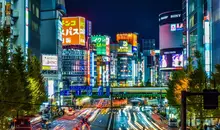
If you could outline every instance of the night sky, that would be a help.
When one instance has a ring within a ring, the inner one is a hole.
[[[173,10],[181,10],[181,4],[182,0],[66,0],[67,16],[83,16],[92,21],[93,34],[103,34],[110,35],[114,41],[116,33],[121,32],[135,32],[139,33],[139,38],[155,38],[158,44],[159,30],[158,19],[158,15],[163,12]]]

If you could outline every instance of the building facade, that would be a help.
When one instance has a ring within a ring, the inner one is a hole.
[[[138,51],[139,45],[137,41],[138,39],[138,34],[136,33],[119,33],[116,35],[117,45],[118,43],[117,54],[117,80],[118,86],[123,87],[129,87],[138,86],[138,76],[140,71],[139,70],[140,66],[138,66]]]
[[[215,66],[216,64],[220,64],[220,44],[219,46],[220,40],[219,34],[220,32],[220,1],[218,0],[212,0],[212,2],[211,2],[207,0],[207,8],[210,13],[209,12],[208,16],[211,16],[209,20],[210,21],[206,20],[208,23],[209,21],[210,31],[210,41],[212,41],[212,43],[209,43],[213,45],[210,47],[211,57],[211,71],[214,72],[215,72]]]
[[[32,50],[32,53],[39,58],[40,58],[40,2],[42,1],[28,0],[21,1],[9,0],[2,0],[0,1],[1,9],[0,16],[1,21],[0,23],[1,27],[6,27],[10,30],[11,34],[10,45],[11,51],[15,51],[14,50],[17,46],[21,46],[22,50],[23,51],[26,58],[27,58],[28,49]]]
[[[169,11],[167,12],[161,13],[159,16],[159,38],[160,58],[159,64],[160,68],[160,77],[159,84],[161,85],[165,85],[168,80],[170,76],[171,72],[176,70],[183,69],[183,46],[182,41],[183,37],[182,33],[183,29],[182,18],[182,11]]]
[[[92,79],[93,73],[91,73],[91,65],[93,65],[91,62],[93,54],[90,52],[92,52],[89,45],[90,44],[91,30],[91,21],[86,20],[85,18],[80,16],[75,16],[77,17],[64,17],[62,20],[63,29],[62,34],[62,39],[63,37],[62,44],[63,49],[62,58],[62,71],[63,89],[69,91],[74,92],[75,97],[76,96],[80,96],[82,93],[87,92],[87,94],[91,95],[92,93],[91,94],[92,89],[91,84],[94,84]],[[71,95],[66,95],[69,96]]]
[[[217,42],[213,43],[219,38],[215,37],[215,39],[212,34],[216,33],[214,28],[212,28],[214,24],[214,26],[219,25],[212,21],[215,16],[214,15],[218,14],[216,10],[219,10],[217,9],[218,3],[220,1],[208,0],[203,0],[205,1],[197,0],[183,0],[182,9],[183,7],[183,16],[184,30],[183,34],[184,38],[183,43],[186,47],[186,53],[187,57],[191,57],[193,60],[193,66],[197,68],[197,62],[195,56],[195,51],[199,51],[202,55],[202,61],[204,69],[209,77],[211,73],[214,68],[215,64],[219,63],[218,62],[218,58],[217,54],[218,46]],[[214,8],[211,7],[213,6]]]
[[[41,18],[40,25],[41,23],[40,30],[40,49],[42,65],[42,73],[44,77],[45,81],[45,85],[47,92],[48,98],[52,98],[51,99],[55,97],[56,99],[60,98],[59,93],[63,88],[62,81],[62,29],[62,18],[66,13],[65,4],[64,0],[56,0],[58,1],[50,0],[42,0],[40,5],[41,9],[40,14],[41,14]]]
[[[151,55],[151,51],[155,50],[155,46],[156,42],[155,39],[142,39],[141,47],[143,49],[141,50],[143,55],[142,58],[143,60],[142,61],[144,65],[143,66],[144,71],[142,72],[144,72],[143,75],[143,83],[145,84],[149,83],[149,82],[153,84],[154,83],[150,81],[153,81],[153,78],[151,77],[151,73],[153,70],[152,71],[154,64],[153,65],[154,61],[154,56]]]

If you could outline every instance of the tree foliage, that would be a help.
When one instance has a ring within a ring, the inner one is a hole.
[[[168,94],[167,95],[168,101],[175,105],[175,104],[180,105],[181,105],[181,91],[187,90],[189,92],[203,92],[204,89],[207,88],[208,83],[208,79],[202,63],[202,59],[201,52],[200,54],[197,50],[195,53],[195,55],[197,63],[197,67],[195,68],[192,67],[192,60],[190,57],[188,60],[188,65],[186,69],[181,71],[174,72],[173,75],[172,79],[170,79],[169,84]],[[187,106],[188,114],[192,116],[195,115],[197,119],[198,118],[199,118],[203,120],[204,116],[208,114],[207,111],[203,110],[203,104],[202,106],[203,100],[202,96],[189,96],[191,97],[187,97],[187,104],[191,104]]]
[[[35,56],[29,55],[28,57],[28,61],[26,61],[25,57],[22,51],[22,48],[18,46],[13,53],[10,51],[9,44],[9,40],[10,34],[6,28],[2,28],[4,29],[0,29],[0,42],[1,40],[0,47],[0,109],[0,119],[4,119],[7,117],[12,117],[12,118],[16,117],[18,110],[20,115],[30,112],[36,113],[40,105],[32,105],[35,104],[41,104],[46,98],[45,93],[44,82],[43,78],[41,74],[41,66],[39,60]]]
[[[177,83],[179,83],[179,81],[186,78],[186,74],[184,70],[181,70],[173,72],[171,77],[168,82],[168,86],[167,95],[168,103],[172,106],[176,107],[180,105],[180,103],[176,100],[179,98],[174,96],[177,94],[177,90],[181,92],[181,90],[178,90],[176,87]]]

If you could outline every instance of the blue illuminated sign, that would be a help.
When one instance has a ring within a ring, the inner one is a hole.
[[[101,85],[98,89],[98,95],[101,96],[103,95],[103,87]]]
[[[137,52],[137,47],[132,46],[132,52]]]
[[[106,96],[109,96],[110,94],[110,87],[106,87]]]
[[[62,90],[61,92],[60,90],[60,95],[64,96],[68,96],[71,95],[70,91],[68,90]]]

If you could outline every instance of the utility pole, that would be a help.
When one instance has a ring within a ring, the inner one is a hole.
[[[186,130],[186,91],[182,91],[181,94],[181,130]]]

